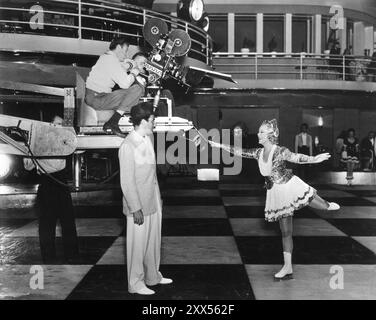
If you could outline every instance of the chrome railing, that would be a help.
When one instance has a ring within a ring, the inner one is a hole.
[[[212,39],[205,31],[190,23],[175,17],[127,4],[95,0],[40,0],[36,3],[31,3],[27,1],[15,1],[3,0],[0,5],[0,33],[19,33],[66,37],[106,41],[110,41],[115,36],[128,36],[135,45],[146,46],[142,34],[143,25],[149,17],[156,17],[166,22],[169,28],[175,28],[184,30],[190,35],[192,43],[188,56],[210,65],[212,64]]]
[[[213,53],[213,66],[216,71],[228,73],[232,74],[235,78],[272,79],[298,79],[303,80],[307,79],[316,80],[370,81],[376,81],[376,60],[369,57],[349,55],[335,55],[304,53],[245,53],[234,52],[230,53]]]

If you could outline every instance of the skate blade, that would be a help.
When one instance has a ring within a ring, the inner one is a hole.
[[[281,277],[275,277],[274,275],[274,281],[278,282],[281,281],[291,280],[294,279],[293,276],[292,272],[291,274],[286,274],[285,276]]]

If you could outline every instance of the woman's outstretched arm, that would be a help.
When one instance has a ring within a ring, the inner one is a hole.
[[[257,152],[258,148],[245,149],[229,145],[222,144],[212,141],[209,140],[208,143],[213,147],[220,148],[230,153],[244,158],[257,159]]]
[[[308,156],[304,154],[296,153],[291,152],[288,148],[283,147],[281,151],[284,160],[295,163],[302,164],[310,164],[319,163],[327,160],[331,157],[329,153],[322,153],[318,155],[314,156]]]

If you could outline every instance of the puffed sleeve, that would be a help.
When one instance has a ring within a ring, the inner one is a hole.
[[[295,153],[291,152],[288,148],[284,147],[282,147],[280,151],[283,160],[288,161],[294,163],[299,163],[301,164],[306,163],[310,163],[314,162],[315,157],[311,156],[303,155],[305,154]]]

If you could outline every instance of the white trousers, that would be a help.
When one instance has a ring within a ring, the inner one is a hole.
[[[149,216],[144,216],[144,223],[140,225],[135,224],[133,216],[127,216],[127,234],[126,238],[127,244],[127,261],[128,283],[128,290],[130,293],[134,293],[147,285],[151,286],[157,284],[161,281],[162,275],[159,271],[161,247],[161,230],[162,214],[160,206],[159,210],[155,213]]]

